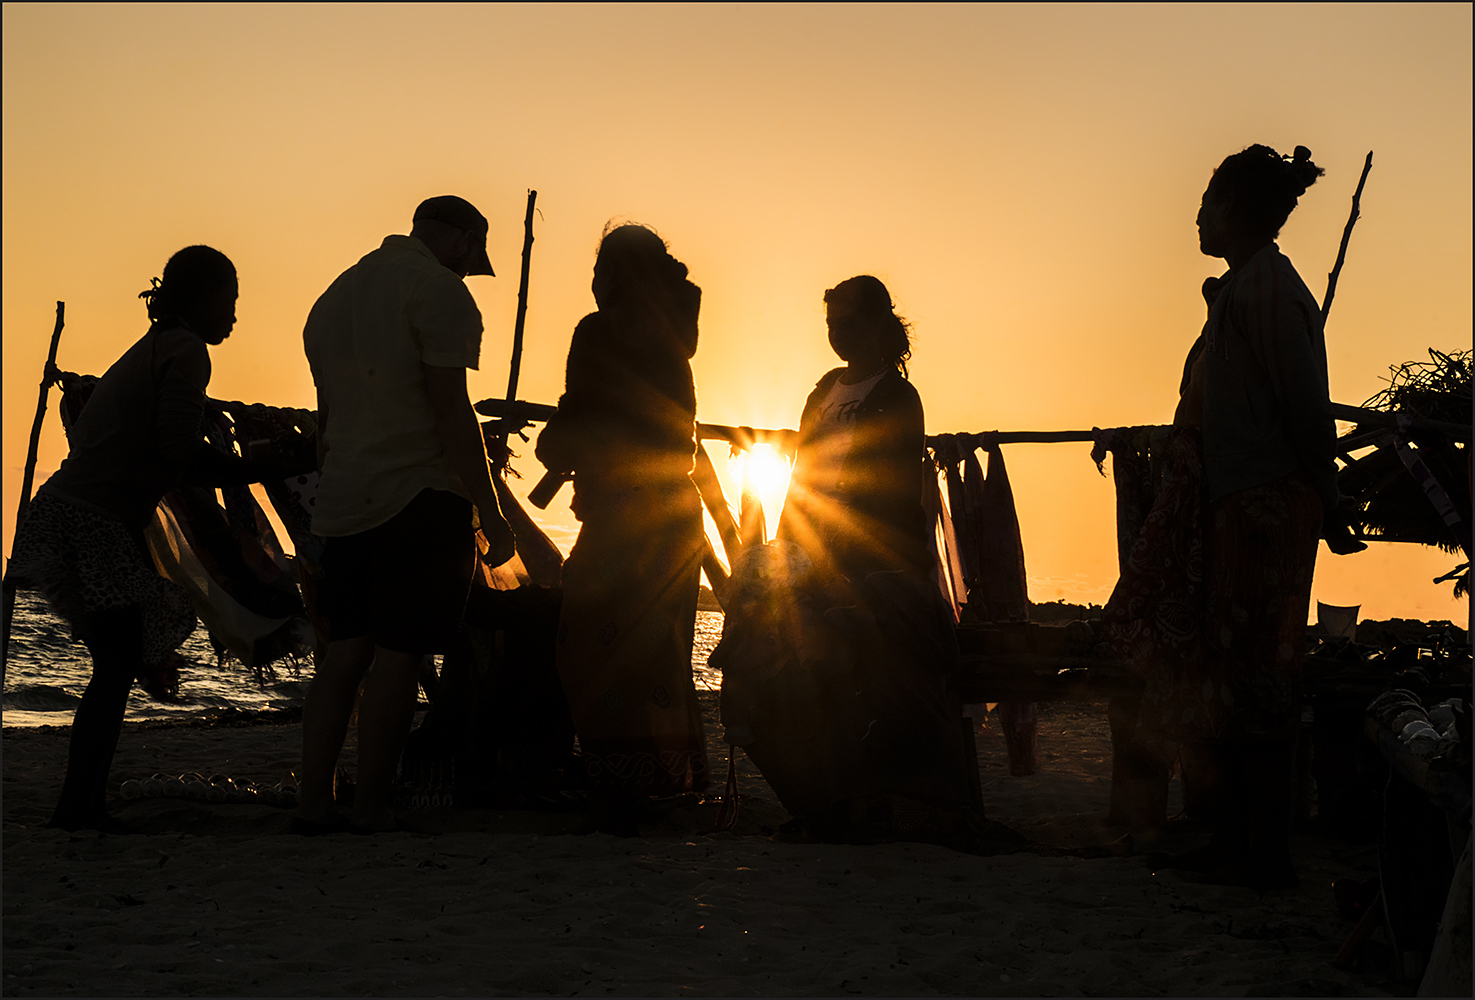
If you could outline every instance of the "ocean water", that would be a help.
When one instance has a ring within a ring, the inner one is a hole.
[[[3,695],[3,724],[7,726],[68,725],[91,675],[91,662],[85,647],[74,641],[65,622],[55,617],[39,594],[21,590],[17,595]],[[263,682],[234,659],[219,666],[204,626],[200,626],[179,650],[187,664],[182,670],[178,702],[157,702],[135,685],[125,715],[127,721],[166,719],[187,720],[230,708],[250,711],[300,706],[313,670],[309,662],[297,669],[278,663],[274,675]],[[707,658],[721,636],[722,613],[698,611],[693,654],[693,673],[697,689],[718,690],[721,682],[720,673],[708,667]]]

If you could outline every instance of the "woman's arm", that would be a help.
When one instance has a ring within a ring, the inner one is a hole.
[[[591,426],[590,413],[599,390],[602,378],[607,379],[610,372],[602,371],[593,341],[598,337],[598,314],[591,314],[579,322],[572,339],[566,365],[565,391],[559,399],[557,410],[548,420],[539,435],[535,447],[535,457],[551,472],[566,474],[573,473],[583,464],[595,427]]]

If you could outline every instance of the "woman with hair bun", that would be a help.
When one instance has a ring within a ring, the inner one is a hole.
[[[207,246],[190,246],[173,255],[151,288],[142,293],[151,323],[148,332],[105,372],[68,433],[70,452],[57,472],[39,488],[17,533],[8,575],[15,586],[38,589],[91,653],[94,671],[74,716],[66,777],[50,827],[128,832],[107,813],[105,798],[108,776],[133,682],[156,680],[168,657],[195,629],[195,617],[185,592],[156,572],[142,535],[163,495],[183,480],[209,486],[253,482],[249,464],[205,445],[201,423],[211,364],[207,347],[221,344],[234,329],[238,284],[234,266],[224,254]]]
[[[1300,720],[1300,682],[1307,614],[1319,538],[1338,554],[1359,550],[1339,505],[1322,315],[1319,304],[1274,241],[1300,197],[1323,173],[1302,145],[1289,158],[1264,145],[1254,145],[1225,159],[1209,180],[1197,218],[1201,252],[1227,261],[1230,270],[1203,283],[1208,320],[1186,359],[1172,436],[1167,445],[1168,472],[1107,608],[1106,619],[1114,643],[1147,680],[1134,740],[1141,759],[1156,758],[1164,787],[1172,757],[1182,751],[1187,789],[1215,824],[1210,846],[1163,863],[1201,871],[1209,881],[1276,889],[1297,883],[1287,844],[1293,804],[1292,758]]]
[[[636,837],[642,799],[702,790],[707,784],[707,758],[691,663],[704,537],[701,502],[691,479],[695,453],[695,392],[690,363],[697,347],[701,291],[655,231],[630,223],[606,231],[597,252],[592,287],[598,310],[578,322],[568,354],[565,391],[537,441],[536,456],[551,472],[573,475],[573,510],[582,527],[563,569],[563,595],[556,659],[593,789],[587,831]]]

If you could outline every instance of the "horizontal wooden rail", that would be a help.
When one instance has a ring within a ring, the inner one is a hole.
[[[995,444],[1034,443],[1094,442],[1098,430],[1067,430],[1065,431],[991,431],[950,435],[927,435],[929,444],[939,437],[953,437],[972,438],[977,441],[976,447],[988,447]]]
[[[1335,403],[1331,403],[1333,417],[1341,420],[1393,430],[1399,429],[1400,414]],[[1407,426],[1412,430],[1433,430],[1468,443],[1472,440],[1472,425],[1433,420],[1414,416],[1403,416]]]
[[[797,446],[797,431],[782,428],[776,429],[698,422],[697,431],[700,440],[725,440],[742,450],[758,443],[772,444],[791,455]],[[952,435],[928,435],[929,445],[938,437],[952,436],[975,439],[977,447],[1022,443],[1049,443],[1094,442],[1102,429],[1085,430],[1037,431],[985,431]],[[525,424],[546,421],[556,410],[556,406],[519,400],[510,405],[503,399],[484,399],[475,404],[476,411],[484,416],[521,421]],[[1333,402],[1330,407],[1335,418],[1363,425],[1393,430],[1398,428],[1399,416],[1392,413]],[[1471,425],[1408,416],[1405,423],[1412,430],[1433,430],[1466,442],[1471,442]]]
[[[736,425],[727,425],[698,422],[697,437],[702,440],[724,440],[742,449],[758,444],[771,444],[790,454],[797,448],[798,431],[783,428],[775,429]],[[521,421],[525,423],[546,422],[556,411],[556,406],[519,400],[509,407],[505,399],[484,399],[474,404],[475,411],[484,416]]]

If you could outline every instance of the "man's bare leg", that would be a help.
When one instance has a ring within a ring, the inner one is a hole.
[[[333,778],[360,684],[374,657],[375,647],[367,636],[330,643],[326,655],[310,685],[304,702],[302,767],[299,776],[297,815],[312,823],[327,823],[337,818],[333,795]]]
[[[422,655],[375,647],[374,665],[364,686],[364,693],[359,708],[358,731],[358,768],[352,817],[354,826],[364,829],[381,829],[392,825],[391,802],[393,785],[399,761],[413,719]]]

